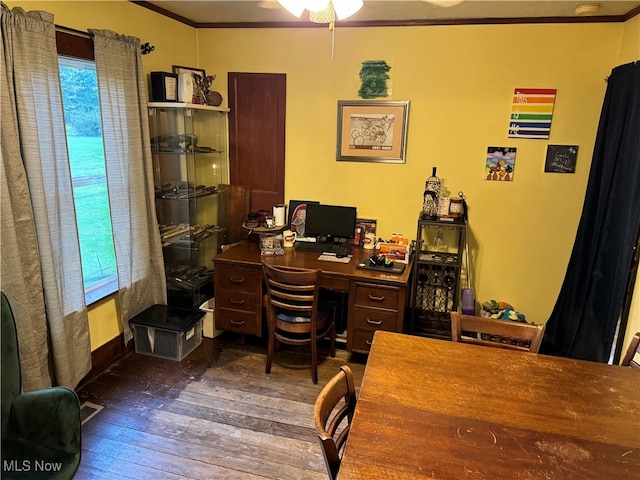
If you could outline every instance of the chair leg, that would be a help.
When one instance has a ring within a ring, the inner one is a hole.
[[[330,354],[332,358],[335,358],[336,354],[336,329],[335,322],[334,322],[331,328],[330,333]]]
[[[268,334],[267,357],[265,369],[265,374],[269,374],[271,369],[273,352],[274,352],[275,336],[275,331],[271,328],[269,328]]]
[[[311,350],[312,372],[312,379],[314,384],[318,384],[317,361],[317,343],[318,339],[312,336],[311,345]]]

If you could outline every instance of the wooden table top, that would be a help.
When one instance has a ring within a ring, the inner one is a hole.
[[[298,251],[293,248],[285,248],[284,255],[261,256],[258,244],[250,241],[245,241],[217,255],[214,259],[214,263],[224,263],[254,265],[260,265],[262,261],[271,264],[303,268],[322,269],[322,277],[333,277],[366,281],[384,284],[407,286],[410,278],[412,261],[410,261],[401,274],[382,271],[376,271],[359,268],[357,266],[358,261],[364,258],[368,258],[373,250],[365,250],[360,247],[352,246],[352,259],[347,263],[342,263],[317,260],[321,253]]]
[[[640,370],[591,362],[499,349],[379,331],[375,335],[367,363],[339,475],[339,480],[366,479],[501,480],[640,479]]]

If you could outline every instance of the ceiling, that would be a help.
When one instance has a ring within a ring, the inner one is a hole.
[[[453,24],[474,23],[519,23],[601,21],[623,21],[640,13],[640,1],[618,1],[600,0],[598,13],[594,16],[577,16],[575,12],[576,6],[595,2],[591,0],[579,1],[544,0],[540,1],[510,0],[495,1],[471,0],[449,7],[443,7],[421,0],[364,0],[364,7],[351,17],[337,23],[348,26]],[[307,11],[300,20],[282,8],[276,0],[196,0],[162,0],[140,1],[130,0],[135,3],[195,27],[211,28],[216,27],[299,27],[316,25],[309,22]]]

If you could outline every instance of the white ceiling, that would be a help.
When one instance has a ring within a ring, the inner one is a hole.
[[[582,4],[597,3],[592,0],[578,1],[546,0],[531,1],[519,0],[486,1],[482,0],[468,0],[458,5],[444,8],[421,0],[364,0],[364,7],[350,18],[338,23],[349,24],[357,24],[361,22],[398,23],[448,23],[483,22],[483,19],[522,19],[561,18],[567,21],[576,21],[575,7]],[[131,1],[151,9],[161,8],[160,13],[164,13],[193,26],[217,26],[222,23],[245,24],[249,26],[301,26],[309,23],[307,11],[303,14],[302,19],[298,19],[279,6],[276,0],[195,0],[167,0]],[[640,1],[621,1],[601,0],[597,2],[600,6],[597,16],[602,18],[589,17],[588,21],[620,20],[639,11]]]

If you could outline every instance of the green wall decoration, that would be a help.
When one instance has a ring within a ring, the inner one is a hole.
[[[388,97],[388,92],[387,81],[391,77],[387,74],[392,68],[383,60],[369,60],[363,62],[359,75],[361,82],[361,86],[358,92],[358,97],[365,99]]]

